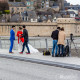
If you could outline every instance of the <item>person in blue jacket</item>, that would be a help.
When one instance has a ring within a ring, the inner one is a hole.
[[[15,31],[14,33],[15,26],[12,26],[12,28],[10,32],[10,46],[9,53],[14,53],[12,51],[15,38]]]

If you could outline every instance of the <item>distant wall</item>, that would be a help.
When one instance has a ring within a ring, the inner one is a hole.
[[[57,25],[61,27],[64,27],[66,34],[66,36],[69,36],[72,32],[74,35],[75,36],[80,36],[80,21],[77,21],[73,18],[59,18],[57,21]]]
[[[14,25],[16,26],[15,31],[16,34],[18,30],[18,28],[19,26],[26,25],[26,29],[28,30],[29,36],[39,36],[37,35],[42,36],[50,36],[53,30],[56,29],[57,23],[0,23],[0,36],[9,36],[10,34],[11,26]]]
[[[57,26],[64,27],[66,34],[66,36],[68,36],[72,33],[76,36],[80,36],[80,22],[75,21],[73,18],[62,18],[64,19],[60,18],[56,20],[58,21],[55,23],[25,23],[27,22],[23,23],[0,23],[0,36],[9,36],[10,34],[11,26],[14,25],[16,26],[15,33],[17,33],[18,29],[19,26],[26,25],[26,29],[28,30],[29,36],[39,36],[37,35],[42,36],[51,36],[52,31],[56,29]]]

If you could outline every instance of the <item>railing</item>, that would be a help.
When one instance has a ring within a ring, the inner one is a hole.
[[[44,37],[46,38],[42,37],[41,38],[39,37],[33,37],[29,39],[29,44],[30,44],[35,48],[39,49],[42,48],[46,48],[46,42],[47,44],[48,42],[48,47],[51,48],[52,46],[52,39],[48,37]],[[4,38],[0,38],[0,48],[3,49],[9,49],[10,43],[9,37],[6,37],[6,39]],[[17,41],[17,37],[16,40],[14,42],[14,49],[17,49],[18,42]],[[46,41],[47,38],[47,42]]]
[[[51,38],[49,37],[30,37],[29,40],[29,44],[30,44],[35,48],[45,50],[43,49],[47,49],[48,51],[48,47],[50,51],[51,51],[53,44],[53,42]],[[66,45],[67,43],[67,39],[69,43],[69,48],[71,44],[70,56],[75,55],[76,56],[80,56],[79,52],[80,54],[80,39],[78,38],[76,38],[72,41],[74,41],[74,43],[69,40],[71,39],[67,38],[65,41]],[[0,37],[0,49],[9,49],[10,45],[9,37],[4,38],[6,37]],[[17,50],[18,48],[18,46],[17,37],[14,43],[14,48],[12,49]],[[76,52],[76,50],[77,50],[77,51]]]

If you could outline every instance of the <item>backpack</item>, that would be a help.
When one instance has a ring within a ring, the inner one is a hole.
[[[51,55],[49,50],[45,51],[43,51],[43,55]]]
[[[69,45],[68,45],[64,47],[64,52],[63,56],[69,56]]]

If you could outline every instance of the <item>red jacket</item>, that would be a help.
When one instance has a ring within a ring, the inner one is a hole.
[[[19,38],[22,37],[23,32],[22,31],[18,31],[16,36],[18,37],[18,43],[19,45],[19,40],[23,42],[24,42],[24,38]]]

